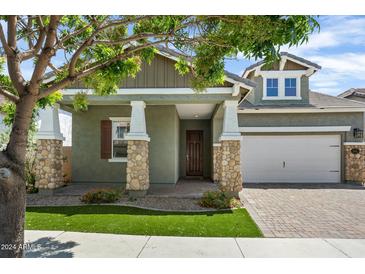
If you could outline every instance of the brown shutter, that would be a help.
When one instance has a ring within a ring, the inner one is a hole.
[[[111,158],[112,148],[112,121],[110,120],[102,120],[100,126],[101,126],[100,130],[101,134],[101,159],[109,159]]]

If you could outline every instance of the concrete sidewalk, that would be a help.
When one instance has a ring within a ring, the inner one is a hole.
[[[67,258],[77,257],[106,258],[185,258],[233,258],[254,257],[258,258],[303,257],[329,258],[340,257],[365,257],[365,239],[343,239],[295,238],[218,238],[184,237],[138,236],[127,235],[50,231],[29,231],[25,231],[25,241],[30,247],[25,253],[25,257],[32,258],[47,257],[54,258],[58,257]]]

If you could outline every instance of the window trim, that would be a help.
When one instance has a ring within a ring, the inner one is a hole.
[[[294,71],[262,71],[261,75],[263,80],[263,93],[262,100],[286,100],[284,101],[291,100],[300,100],[302,99],[301,95],[301,91],[300,87],[301,83],[301,77],[303,76],[302,71],[296,71],[292,70]],[[285,96],[285,79],[287,78],[295,78],[296,80],[296,96]],[[267,96],[267,79],[271,79],[269,78],[277,78],[278,80],[278,96]]]
[[[130,124],[131,118],[132,117],[109,117],[109,121],[110,119],[112,122],[112,126],[111,143],[111,158],[107,160],[109,161],[107,162],[128,162],[128,161],[127,157],[113,157],[113,143],[114,139],[113,128],[113,122],[129,122]]]

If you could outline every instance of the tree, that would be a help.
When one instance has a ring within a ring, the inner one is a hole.
[[[25,200],[24,165],[28,133],[36,109],[53,103],[59,96],[58,91],[76,81],[82,81],[99,95],[107,95],[114,93],[122,78],[136,76],[142,62],[151,62],[156,51],[156,44],[171,47],[181,52],[182,56],[176,65],[176,69],[182,74],[189,72],[193,74],[193,87],[198,90],[202,90],[206,87],[222,83],[224,79],[224,58],[235,57],[241,52],[245,58],[265,58],[269,61],[277,59],[281,45],[298,45],[307,41],[309,36],[319,25],[312,16],[2,16],[0,26],[0,54],[3,54],[3,67],[6,63],[8,74],[0,73],[0,93],[13,103],[14,109],[11,134],[6,149],[0,153],[0,243],[13,244],[15,248],[0,251],[0,257],[19,257],[23,255],[20,246],[23,242]],[[22,64],[33,61],[32,73],[29,79],[25,79],[22,70]],[[78,104],[81,109],[86,106],[80,95]]]

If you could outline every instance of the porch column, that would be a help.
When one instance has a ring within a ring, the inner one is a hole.
[[[240,144],[241,136],[238,125],[237,108],[237,101],[233,100],[228,100],[223,103],[224,110],[223,125],[223,131],[220,138],[220,159],[221,163],[218,170],[220,170],[219,182],[219,186],[222,191],[226,191],[236,195],[242,190],[242,181],[240,161]]]
[[[36,135],[37,143],[34,168],[35,178],[35,186],[41,189],[54,189],[64,185],[63,170],[63,154],[62,147],[64,138],[60,131],[59,117],[58,114],[59,105],[55,105],[54,107],[48,107],[39,112],[40,122],[40,127]]]
[[[131,101],[132,110],[131,115],[130,130],[128,134],[126,134],[125,139],[128,140],[127,160],[127,180],[126,189],[131,196],[143,196],[146,194],[149,187],[149,143],[150,139],[146,131],[145,110],[145,105],[144,101]]]
[[[221,175],[221,167],[222,161],[221,148],[221,144],[219,143],[213,143],[213,180],[215,183],[219,183]]]
[[[344,143],[344,147],[345,169],[345,174],[344,178],[346,182],[354,183],[358,183],[364,185],[365,185],[365,142],[359,143],[352,142],[354,143]]]

